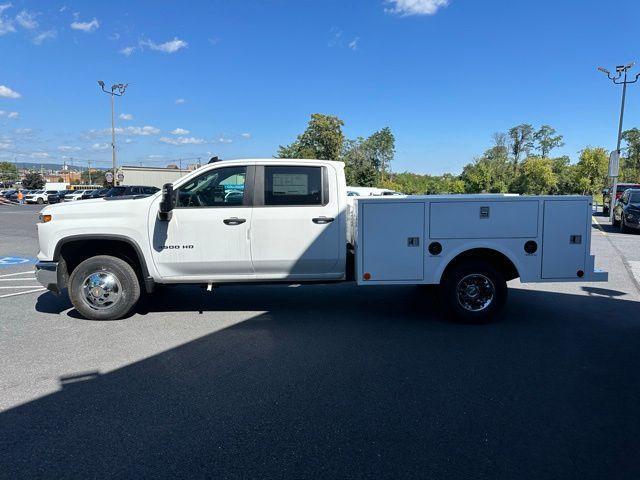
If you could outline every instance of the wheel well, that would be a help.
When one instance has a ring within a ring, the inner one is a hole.
[[[67,283],[68,277],[81,262],[91,257],[99,255],[109,255],[122,259],[131,265],[141,281],[144,281],[147,275],[146,267],[142,262],[138,253],[133,244],[123,240],[99,238],[84,238],[66,242],[60,247],[58,260],[65,266],[65,272],[63,272],[64,283]]]
[[[508,281],[519,277],[517,269],[511,260],[505,255],[499,251],[487,248],[477,248],[462,252],[449,262],[443,273],[442,278],[444,278],[452,268],[464,262],[471,260],[481,260],[489,263],[495,268],[502,273],[506,281]]]

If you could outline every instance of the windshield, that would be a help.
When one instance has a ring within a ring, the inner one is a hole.
[[[629,203],[634,204],[640,204],[640,192],[634,192],[630,194],[629,199]]]

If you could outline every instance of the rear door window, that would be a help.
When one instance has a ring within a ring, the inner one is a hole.
[[[290,166],[265,166],[264,169],[265,182],[264,187],[264,204],[268,206],[309,206],[326,204],[323,200],[323,182],[322,167]]]

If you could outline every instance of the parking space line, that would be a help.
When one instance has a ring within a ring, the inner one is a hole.
[[[18,275],[30,274],[34,274],[34,271],[32,270],[28,270],[30,271],[17,272],[6,274],[0,275],[0,277],[6,277]]]
[[[12,297],[13,296],[21,295],[38,292],[44,291],[47,290],[43,287],[40,288],[23,292],[18,292],[9,294],[1,295],[0,294],[0,298]]]
[[[607,236],[607,232],[604,231],[604,230],[598,221],[595,217],[596,216],[592,216],[592,219],[595,224],[596,228],[605,236]]]
[[[0,278],[0,282],[12,282],[19,281],[17,282],[24,281],[35,281],[35,277],[31,278]]]

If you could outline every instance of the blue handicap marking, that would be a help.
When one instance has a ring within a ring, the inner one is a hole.
[[[0,268],[18,265],[25,265],[35,263],[35,259],[31,258],[12,256],[0,256]]]

